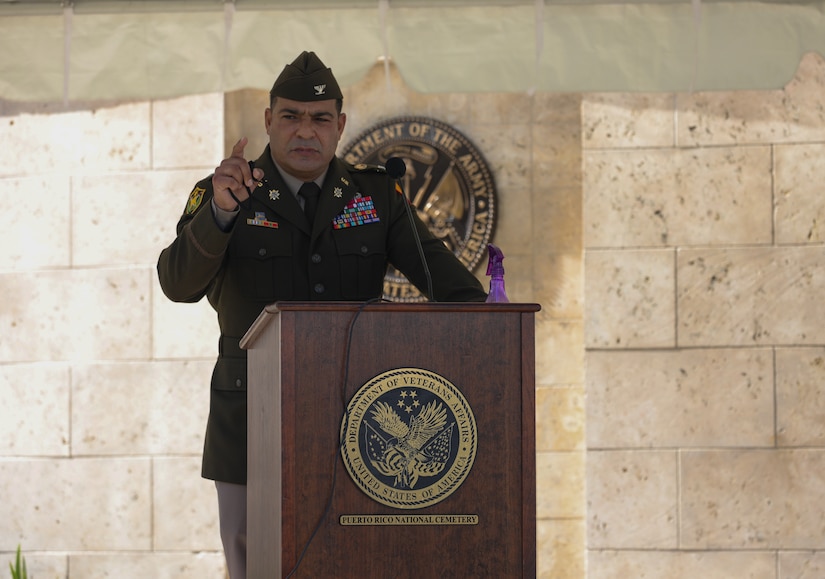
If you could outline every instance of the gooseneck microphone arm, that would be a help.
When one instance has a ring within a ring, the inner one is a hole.
[[[403,201],[413,234],[424,272],[427,284],[427,291],[429,300],[435,302],[431,275],[420,238],[413,215],[410,200],[406,197],[406,193],[401,193],[405,196]],[[400,180],[404,175],[406,171],[406,163],[401,159],[397,157],[392,157],[386,160],[385,168],[389,177],[395,181],[400,188]]]

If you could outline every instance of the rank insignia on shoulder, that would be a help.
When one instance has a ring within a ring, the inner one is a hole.
[[[185,215],[190,215],[194,213],[198,208],[203,200],[203,196],[207,189],[201,188],[196,186],[190,194],[185,210]]]
[[[359,172],[386,173],[385,167],[379,165],[375,165],[362,163],[359,163],[352,166],[352,170]]]

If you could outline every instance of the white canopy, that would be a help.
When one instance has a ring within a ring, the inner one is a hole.
[[[303,50],[314,50],[333,70],[343,87],[354,83],[381,58],[391,58],[410,87],[421,92],[593,92],[612,91],[633,92],[766,89],[783,87],[792,77],[803,54],[814,51],[825,56],[825,0],[793,1],[713,0],[439,0],[292,0],[222,0],[112,1],[0,0],[0,98],[8,100],[53,101],[162,98],[245,88],[268,89],[282,68]]]

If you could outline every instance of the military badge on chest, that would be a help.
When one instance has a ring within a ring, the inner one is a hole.
[[[491,240],[496,220],[496,191],[492,174],[484,157],[465,135],[445,123],[427,117],[396,117],[368,128],[343,149],[342,158],[352,164],[373,164],[384,165],[389,158],[396,157],[403,159],[407,168],[401,184],[420,217],[434,235],[443,241],[466,267],[472,270],[487,253],[487,244]],[[393,301],[418,302],[427,300],[400,272],[390,267],[384,280],[384,297]]]
[[[359,193],[347,204],[339,215],[334,218],[333,223],[333,228],[337,230],[378,222],[379,219],[371,196],[363,196]]]

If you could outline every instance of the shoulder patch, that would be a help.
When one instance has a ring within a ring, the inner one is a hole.
[[[196,186],[190,194],[186,207],[185,212],[186,215],[190,215],[194,213],[198,208],[203,200],[203,196],[206,191],[206,189]]]
[[[353,172],[366,173],[378,173],[376,174],[386,173],[386,169],[382,166],[378,165],[373,165],[362,163],[358,163],[350,166]]]

